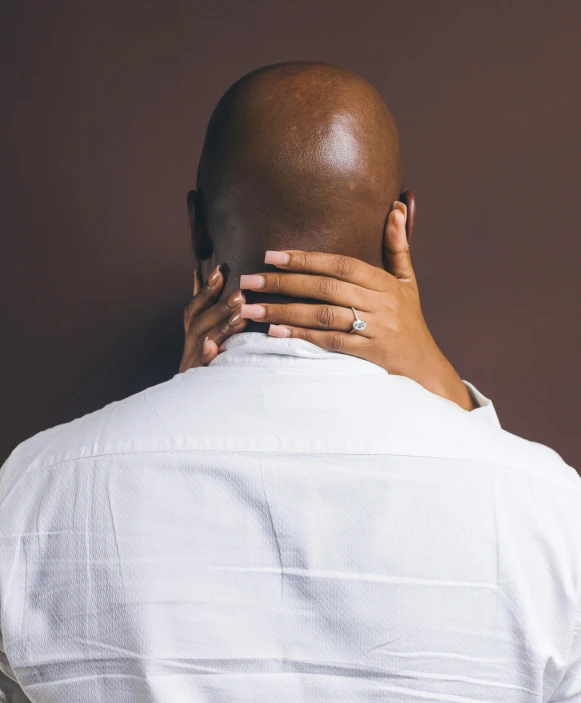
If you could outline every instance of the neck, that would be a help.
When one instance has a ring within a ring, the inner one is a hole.
[[[282,295],[278,295],[269,293],[260,293],[257,291],[243,290],[248,304],[286,304],[290,303],[312,305],[318,302],[311,299],[290,297]],[[244,331],[251,332],[259,332],[268,333],[270,323],[250,320],[249,321]]]
[[[267,335],[270,323],[259,322],[257,321],[249,320],[246,328],[241,333],[250,332],[255,332],[264,333]]]

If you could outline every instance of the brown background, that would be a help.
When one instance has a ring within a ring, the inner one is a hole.
[[[185,214],[185,193],[192,186],[207,118],[220,95],[240,75],[260,65],[291,59],[320,59],[348,66],[371,80],[384,95],[399,124],[407,184],[418,196],[418,222],[412,249],[427,319],[437,340],[461,373],[494,400],[504,429],[554,447],[570,465],[581,467],[578,406],[581,348],[579,321],[580,197],[581,93],[579,89],[581,2],[459,1],[352,2],[315,0],[232,2],[125,2],[118,0],[2,3],[0,49],[3,68],[2,153],[2,421],[0,459],[26,437],[165,379],[177,372],[182,307],[191,289],[191,261]]]

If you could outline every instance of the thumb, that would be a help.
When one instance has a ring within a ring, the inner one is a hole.
[[[405,282],[411,282],[416,280],[411,261],[405,227],[407,216],[407,209],[405,204],[399,201],[395,201],[393,207],[388,216],[384,232],[384,241],[383,239],[384,253],[385,269],[396,278]]]
[[[208,365],[218,354],[219,350],[217,344],[206,335],[202,347],[202,361],[204,366]]]

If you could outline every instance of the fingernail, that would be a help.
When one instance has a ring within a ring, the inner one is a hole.
[[[245,301],[245,298],[241,291],[237,291],[228,298],[228,305],[233,308],[237,307]]]
[[[284,338],[290,337],[291,331],[289,328],[282,325],[278,325],[270,324],[268,332],[269,336]]]
[[[265,284],[265,280],[263,276],[259,275],[240,275],[240,288],[253,289],[262,288]]]
[[[264,306],[255,304],[249,305],[250,304],[245,304],[241,306],[241,314],[242,318],[259,319],[265,316],[266,311]]]
[[[209,286],[213,286],[218,281],[220,274],[220,265],[218,265],[214,270],[210,276],[208,280],[208,282]]]
[[[230,317],[229,322],[230,325],[235,326],[242,318],[242,317],[239,311],[235,313]]]
[[[265,256],[264,262],[268,264],[277,265],[283,265],[288,264],[290,260],[290,256],[287,252],[279,251],[266,251]]]
[[[209,337],[206,337],[203,343],[203,353],[205,357],[211,353],[211,347],[209,339]]]

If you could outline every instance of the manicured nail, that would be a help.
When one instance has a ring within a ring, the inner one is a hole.
[[[208,336],[204,339],[203,346],[203,352],[204,356],[208,356],[211,352],[211,346],[210,341]]]
[[[245,298],[241,291],[237,291],[228,298],[228,305],[232,308],[237,307],[245,301]]]
[[[249,305],[250,304],[245,304],[241,306],[241,318],[258,319],[265,317],[266,310],[264,306],[255,304]]]
[[[214,270],[210,276],[208,280],[208,285],[211,287],[215,285],[219,278],[220,274],[220,265],[218,265]]]
[[[264,276],[258,275],[240,275],[240,288],[245,289],[256,289],[264,287],[265,283]]]
[[[240,312],[236,312],[230,317],[229,322],[230,326],[235,326],[242,318]]]
[[[269,336],[284,338],[290,337],[291,331],[289,328],[282,325],[278,325],[270,324],[268,332]]]
[[[276,265],[276,266],[288,264],[290,260],[290,256],[287,252],[281,251],[266,251],[265,256],[264,262],[268,264]]]

